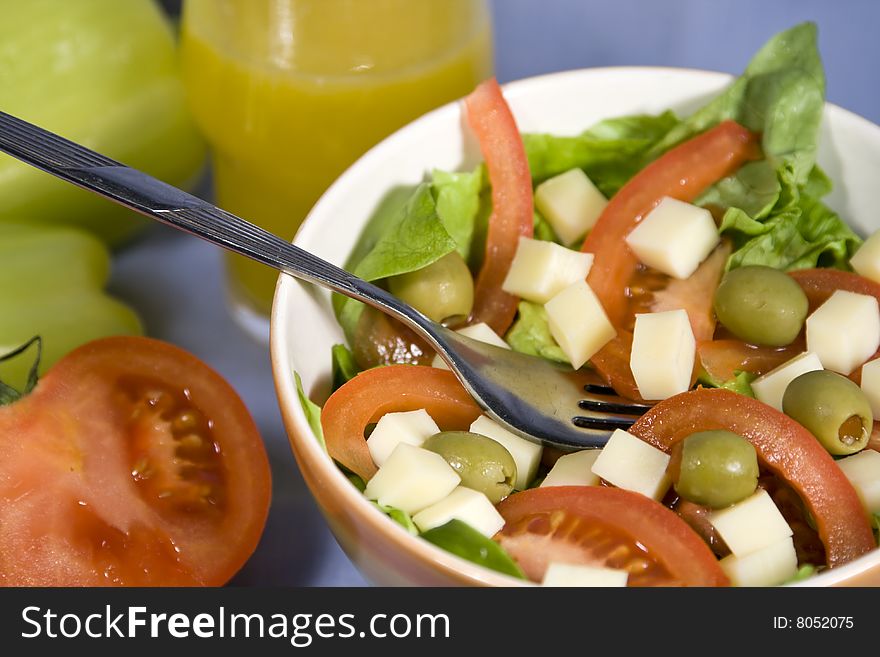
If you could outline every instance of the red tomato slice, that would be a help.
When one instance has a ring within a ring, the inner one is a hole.
[[[693,530],[671,510],[645,496],[626,490],[608,487],[567,486],[530,489],[513,495],[500,503],[498,509],[505,520],[505,527],[494,537],[512,556],[531,580],[541,581],[549,563],[555,561],[623,569],[629,571],[629,586],[683,585],[688,586],[723,586],[729,583],[712,552]]]
[[[619,326],[624,323],[628,303],[625,291],[639,263],[625,243],[625,238],[644,216],[657,205],[663,197],[668,196],[684,201],[692,201],[710,185],[733,172],[757,154],[757,136],[733,121],[724,121],[717,126],[675,147],[650,164],[637,174],[611,199],[583,244],[582,251],[595,253],[594,261],[587,282],[601,301],[606,312],[614,325]]]
[[[811,513],[826,551],[827,565],[833,567],[841,565],[875,548],[874,538],[867,515],[855,490],[831,457],[808,431],[786,415],[756,400],[722,389],[698,389],[677,395],[659,403],[633,425],[630,432],[656,447],[667,452],[679,441],[695,432],[716,429],[725,429],[741,435],[753,444],[764,467],[786,482],[796,491]]]
[[[495,79],[489,79],[480,84],[465,100],[466,118],[479,143],[487,168],[492,190],[492,213],[489,220],[484,261],[476,280],[472,323],[485,322],[500,336],[506,332],[515,317],[518,298],[503,291],[501,287],[517,249],[519,237],[533,235],[534,211],[531,178],[523,142],[512,114]]]
[[[618,330],[618,337],[593,356],[592,363],[619,394],[634,399],[641,399],[629,368],[631,336],[627,336],[631,319],[631,287],[639,262],[625,243],[625,237],[666,195],[684,201],[691,201],[710,185],[733,172],[746,161],[757,156],[757,136],[733,121],[726,121],[669,151],[639,172],[611,199],[583,244],[582,251],[594,253],[594,261],[587,281],[600,300],[609,318]],[[695,307],[689,315],[700,340],[709,339],[711,335],[702,335],[708,323],[700,319],[706,313]],[[690,297],[686,308],[695,303],[711,304],[711,293]]]
[[[386,413],[425,409],[442,430],[466,430],[482,412],[451,371],[430,367],[406,365],[391,365],[362,372],[335,391],[323,407],[321,419],[327,449],[333,459],[365,480],[369,480],[377,470],[368,449],[364,435],[367,425],[376,422]]]
[[[0,411],[0,584],[68,586],[93,585],[220,585],[227,581],[255,550],[265,524],[271,493],[270,468],[257,428],[237,393],[215,372],[189,353],[159,341],[134,337],[114,337],[86,344],[55,364],[30,395]]]

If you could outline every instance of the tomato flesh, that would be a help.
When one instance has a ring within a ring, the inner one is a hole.
[[[498,508],[506,524],[495,538],[519,564],[530,579],[540,581],[552,561],[623,569],[629,573],[628,586],[682,585],[687,586],[723,586],[729,583],[713,554],[695,532],[670,509],[640,494],[618,488],[593,486],[565,486],[532,489],[514,494],[499,504]]]
[[[271,485],[268,462],[257,428],[239,397],[222,378],[195,357],[173,346],[144,338],[109,338],[86,344],[59,361],[26,398],[0,409],[0,536],[0,583],[8,585],[220,585],[241,567],[257,545],[268,513]]]

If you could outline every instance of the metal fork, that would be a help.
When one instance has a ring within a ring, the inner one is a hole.
[[[613,429],[627,428],[650,407],[623,400],[590,371],[559,366],[542,359],[495,347],[466,337],[435,323],[391,294],[246,221],[207,202],[109,158],[10,115],[0,112],[0,150],[62,179],[106,197],[122,205],[303,280],[317,284],[370,305],[398,319],[422,337],[441,355],[479,405],[494,419],[513,432],[533,441],[569,448],[603,447]]]

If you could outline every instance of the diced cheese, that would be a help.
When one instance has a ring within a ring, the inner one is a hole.
[[[880,453],[871,449],[866,449],[856,454],[836,461],[856,490],[868,512],[873,513],[880,513]]]
[[[497,533],[505,523],[504,519],[484,494],[469,488],[458,486],[447,497],[415,514],[412,519],[420,531],[424,532],[432,528],[440,526],[454,519],[464,522],[484,535],[490,537]]]
[[[592,466],[592,472],[615,486],[640,493],[656,500],[662,498],[671,483],[666,471],[671,456],[625,431],[616,429]]]
[[[662,400],[689,389],[693,370],[696,343],[686,310],[671,310],[658,313],[636,314],[630,362],[630,366],[641,396],[647,400]]]
[[[534,478],[540,461],[543,449],[542,445],[517,436],[504,428],[487,416],[479,416],[470,427],[470,431],[490,438],[499,443],[509,451],[515,462],[517,470],[517,478],[515,484],[516,490],[524,490]]]
[[[721,240],[711,214],[708,210],[665,196],[661,201],[626,237],[626,242],[639,260],[643,263],[675,278],[684,279],[689,277]]]
[[[549,179],[537,186],[535,193],[535,204],[538,210],[547,220],[563,243],[571,244],[586,234],[593,226],[607,204],[607,200],[582,170],[575,168]]]
[[[880,358],[867,362],[861,369],[861,388],[869,402],[871,406],[873,415],[875,419],[880,420]]]
[[[628,579],[628,573],[624,570],[554,562],[549,562],[541,585],[552,587],[626,587]]]
[[[441,500],[454,490],[460,482],[460,477],[441,455],[406,443],[399,443],[392,453],[378,471],[369,481],[364,492],[367,499],[376,500],[380,505],[398,508],[409,513],[415,513]]]
[[[836,290],[829,299],[806,319],[806,333],[807,349],[817,355],[825,368],[842,374],[847,375],[874,354],[880,344],[880,310],[875,296],[859,294],[843,290]]]
[[[713,525],[734,555],[743,556],[757,551],[793,535],[792,530],[767,492],[760,487],[753,495],[730,507],[709,514],[709,521]]]
[[[868,238],[855,253],[850,260],[850,264],[857,273],[876,282],[880,282],[880,231],[877,231]]]
[[[510,346],[484,322],[482,322],[456,330],[460,334],[473,339],[502,348],[510,349]],[[439,355],[436,354],[432,362],[432,367],[443,369],[449,369],[445,362]]]
[[[758,400],[782,412],[782,401],[784,393],[790,382],[802,374],[823,369],[822,364],[818,356],[814,353],[808,351],[802,353],[772,370],[757,378],[751,383],[751,387]]]
[[[769,586],[779,585],[796,575],[798,564],[792,537],[786,537],[751,553],[741,556],[732,554],[720,560],[720,565],[734,586],[746,587]]]
[[[540,304],[545,303],[560,291],[576,281],[585,280],[593,261],[593,254],[572,250],[555,243],[520,236],[517,250],[502,286],[503,290],[509,293]]]
[[[382,466],[399,443],[403,442],[416,446],[420,446],[431,436],[441,431],[425,409],[419,409],[414,411],[390,413],[383,415],[379,420],[366,442],[374,463],[378,466]]]
[[[601,452],[599,449],[587,449],[559,457],[542,482],[540,487],[563,486],[585,486],[598,485],[599,479],[597,475],[592,472],[592,467]]]
[[[579,368],[616,335],[616,331],[607,316],[599,300],[585,281],[581,280],[564,289],[545,304],[550,332],[575,369]]]

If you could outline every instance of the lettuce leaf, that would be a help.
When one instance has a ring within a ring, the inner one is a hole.
[[[413,187],[399,187],[389,193],[373,214],[346,265],[347,269],[364,280],[376,281],[423,268],[455,250],[468,258],[474,238],[476,221],[480,211],[480,195],[483,185],[482,165],[471,172],[453,173],[434,171],[432,180]],[[333,305],[337,318],[350,343],[363,307],[362,303],[334,294]]]
[[[698,378],[698,383],[708,387],[725,389],[748,397],[755,398],[755,395],[751,387],[751,382],[757,378],[756,374],[750,372],[740,371],[736,372],[734,378],[728,381],[724,381],[713,378],[709,374],[702,370]]]
[[[518,308],[518,317],[507,334],[505,339],[514,351],[544,358],[548,360],[565,363],[569,362],[561,348],[557,345],[550,332],[547,319],[547,313],[542,305],[526,301],[520,301]]]
[[[578,136],[559,136],[547,134],[524,134],[523,138],[533,182],[537,183],[574,168],[581,168],[606,197],[610,197],[649,161],[647,154],[651,148],[679,122],[674,112],[668,111],[658,115],[635,115],[602,121]]]
[[[454,518],[445,524],[427,531],[421,534],[422,538],[455,555],[487,568],[521,579],[525,579],[525,575],[516,563],[500,545],[465,523]]]
[[[294,374],[299,400],[309,425],[322,448],[326,452],[327,450],[323,435],[323,431],[321,423],[321,407],[310,400],[304,391],[300,375],[296,371]]]
[[[356,376],[360,371],[352,353],[345,345],[337,344],[332,347],[331,352],[331,378],[332,390],[334,391]]]

